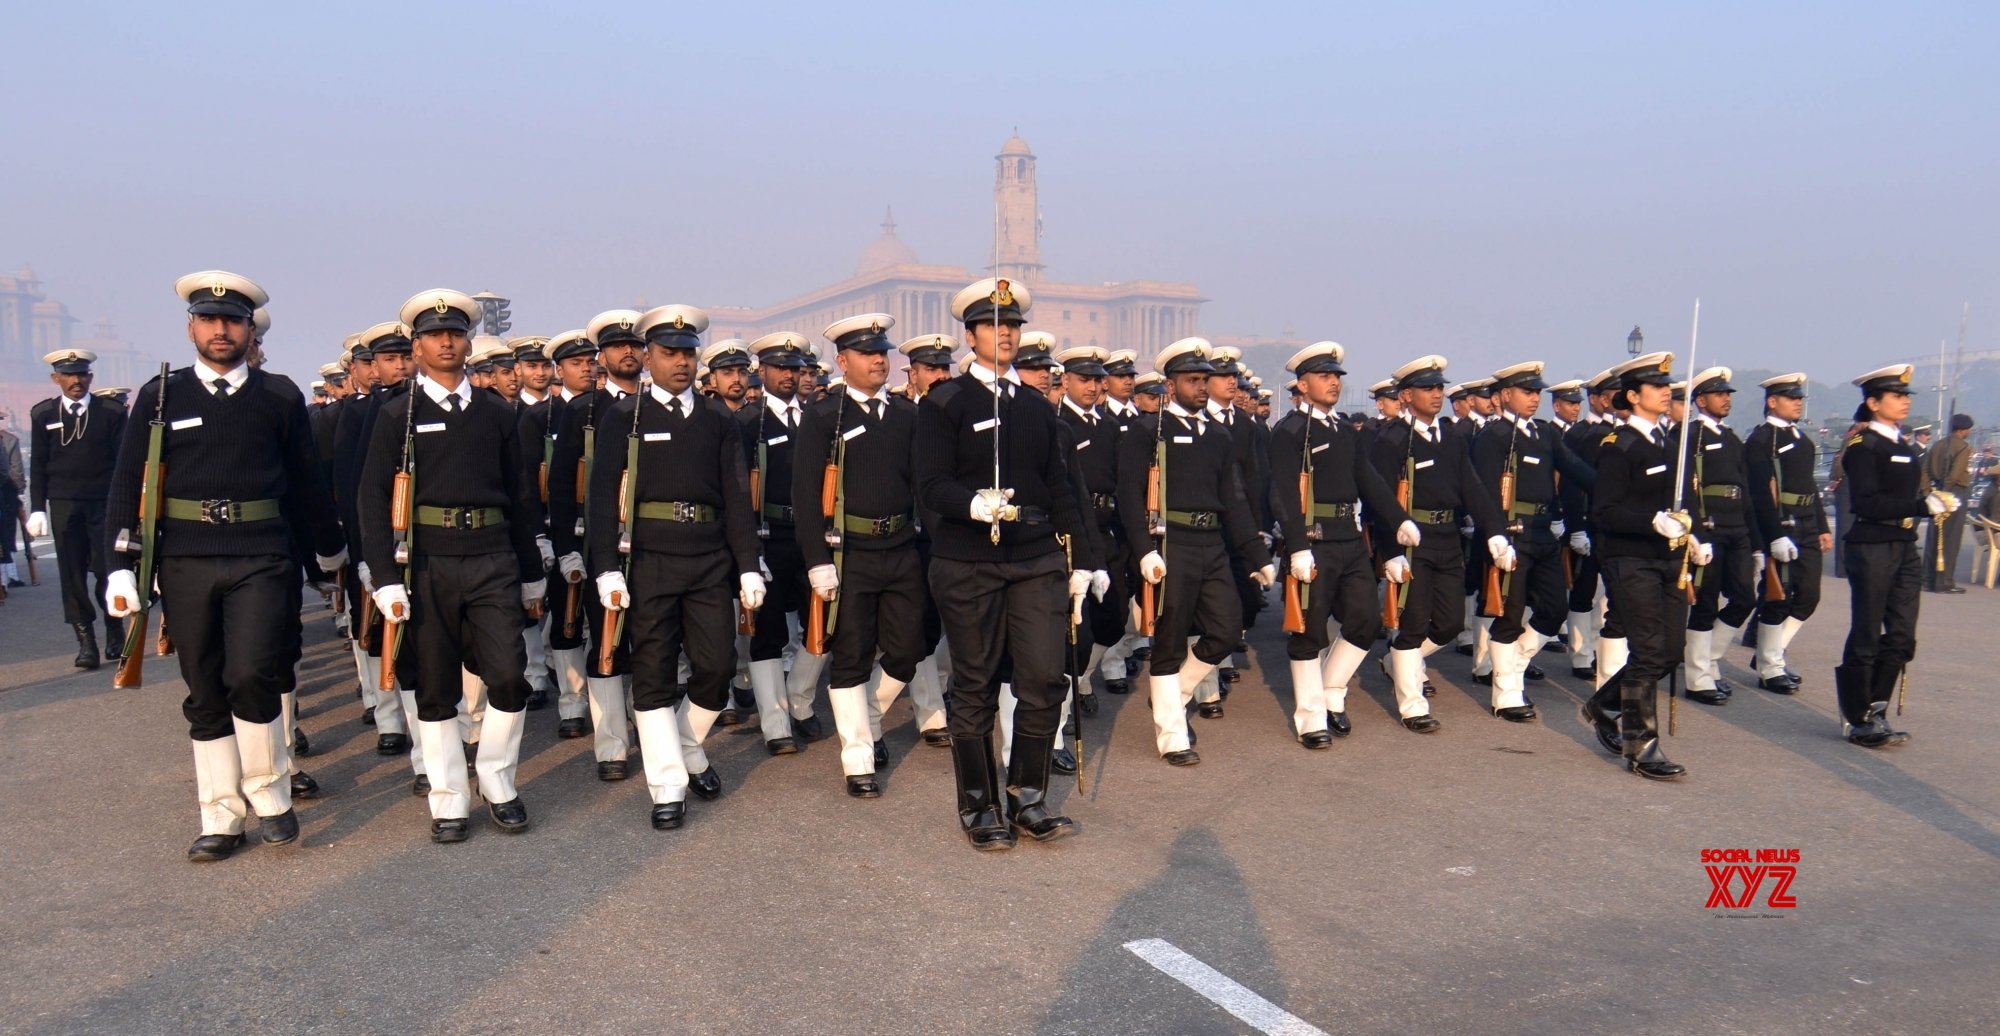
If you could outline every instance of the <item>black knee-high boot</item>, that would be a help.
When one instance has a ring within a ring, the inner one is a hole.
[[[1685,768],[1668,760],[1659,746],[1657,714],[1657,682],[1627,679],[1620,682],[1622,708],[1619,716],[1623,754],[1628,770],[1653,780],[1674,780],[1685,774]]]

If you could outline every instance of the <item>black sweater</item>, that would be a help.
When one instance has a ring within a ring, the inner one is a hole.
[[[1766,546],[1780,537],[1789,537],[1802,549],[1809,549],[1808,542],[1829,531],[1816,474],[1816,446],[1794,425],[1779,429],[1767,419],[1754,428],[1745,441],[1745,460],[1752,515],[1760,542]],[[1782,504],[1775,494],[1809,496],[1808,504]]]
[[[807,567],[832,563],[832,551],[825,541],[828,522],[821,507],[823,471],[834,448],[836,421],[844,443],[841,470],[846,515],[861,518],[887,518],[898,515],[914,516],[914,485],[916,406],[893,396],[885,402],[881,418],[869,421],[862,406],[841,393],[812,405],[805,412],[798,431],[790,499],[799,502],[794,533]],[[847,534],[843,545],[850,550],[884,550],[914,546],[916,532],[913,523],[888,536]]]
[[[1856,521],[1844,537],[1848,543],[1887,543],[1915,541],[1917,521],[1929,515],[1924,499],[1926,493],[1921,451],[1907,441],[1886,438],[1871,425],[1849,438],[1842,454],[1842,472],[1847,482],[1850,508]]]
[[[1579,505],[1579,498],[1559,493],[1560,475],[1573,481],[1593,483],[1596,475],[1571,454],[1554,425],[1544,421],[1530,421],[1531,432],[1508,418],[1496,418],[1482,426],[1471,445],[1474,468],[1498,512],[1500,503],[1500,482],[1512,454],[1515,479],[1515,503],[1545,505],[1547,513],[1539,517],[1520,519],[1531,542],[1546,544],[1555,542],[1551,522],[1559,519],[1567,523],[1581,518],[1581,513],[1569,510]]]
[[[1629,424],[1622,424],[1601,438],[1591,519],[1594,529],[1593,555],[1600,557],[1631,557],[1655,560],[1675,559],[1680,553],[1652,527],[1656,513],[1672,510],[1677,457],[1671,436],[1663,447]],[[1696,529],[1695,540],[1703,538]]]
[[[1048,522],[1000,522],[1001,541],[991,544],[988,525],[971,520],[969,508],[976,491],[993,485],[995,464],[994,394],[970,371],[933,387],[925,396],[918,410],[916,457],[919,498],[938,517],[931,532],[933,556],[968,562],[1016,562],[1060,551],[1056,533],[1065,534],[1091,554],[1087,532],[1054,410],[1035,392],[1018,388],[1000,404],[999,451],[1000,487],[1014,490],[1013,505],[1045,511]],[[1076,557],[1075,569],[1101,568],[1096,557]]]
[[[220,399],[199,382],[190,367],[173,371],[167,380],[161,455],[165,473],[163,497],[189,500],[280,501],[285,513],[300,519],[311,542],[301,545],[324,557],[340,553],[343,541],[320,471],[302,394],[287,377],[251,369],[242,388]],[[283,516],[262,521],[216,524],[162,517],[157,551],[161,557],[296,555],[293,531]],[[139,537],[138,507],[150,428],[162,385],[156,376],[136,393],[135,419],[127,422],[107,501],[106,556],[121,560],[114,547],[121,529]]]
[[[633,505],[632,550],[693,557],[727,550],[739,574],[758,571],[759,548],[755,519],[750,512],[747,474],[734,417],[724,404],[696,394],[692,416],[676,418],[644,389],[613,404],[598,425],[599,436],[587,495],[588,571],[599,574],[621,568],[619,495],[634,427],[634,404],[643,403],[638,422],[638,472],[630,493]],[[716,521],[701,523],[636,518],[637,504],[648,502],[678,502],[710,506],[720,512]]]
[[[29,510],[38,512],[47,511],[47,500],[105,500],[127,420],[126,410],[113,401],[89,395],[82,421],[70,417],[67,396],[45,400],[31,408],[29,480]]]
[[[1292,411],[1272,428],[1270,461],[1276,516],[1289,551],[1309,550],[1308,525],[1297,490],[1300,474],[1308,463],[1311,468],[1310,493],[1315,504],[1365,503],[1365,519],[1392,543],[1395,529],[1410,516],[1396,501],[1394,492],[1369,458],[1363,434],[1351,430],[1336,416],[1332,425],[1310,418],[1302,411]],[[1322,518],[1318,522],[1323,542],[1354,540],[1362,534],[1358,521]]]
[[[1270,560],[1243,489],[1242,467],[1231,432],[1211,421],[1204,424],[1163,410],[1160,415],[1143,415],[1132,424],[1120,443],[1118,500],[1120,520],[1135,550],[1156,550],[1147,528],[1146,487],[1157,444],[1165,445],[1165,470],[1161,479],[1164,511],[1217,512],[1222,516],[1222,528],[1192,529],[1168,524],[1165,535],[1169,543],[1177,538],[1224,539],[1225,545],[1241,553],[1250,569],[1263,568]]]
[[[1434,425],[1433,434],[1442,434],[1441,441],[1414,436],[1410,421],[1399,420],[1383,424],[1370,448],[1370,457],[1385,481],[1392,486],[1404,479],[1407,472],[1413,475],[1410,510],[1417,511],[1451,511],[1472,516],[1481,541],[1499,532],[1503,523],[1496,504],[1497,498],[1487,492],[1472,465],[1467,441],[1471,422]],[[1456,553],[1463,549],[1456,536],[1457,519],[1447,522],[1418,522],[1424,534],[1418,550],[1428,553]],[[1396,553],[1393,538],[1385,537],[1374,545],[1379,558]]]
[[[521,583],[543,579],[527,487],[522,482],[518,431],[509,405],[491,395],[475,391],[464,412],[452,414],[417,386],[381,404],[372,426],[358,491],[363,551],[376,587],[401,584],[403,573],[395,561],[390,509],[395,476],[402,467],[406,427],[413,463],[416,506],[498,508],[505,512],[504,522],[475,529],[449,529],[423,525],[412,516],[412,555],[468,556],[511,552],[517,561]]]
[[[1688,462],[1693,517],[1705,528],[1714,527],[1741,530],[1748,525],[1749,507],[1746,497],[1748,481],[1744,443],[1733,430],[1724,425],[1718,432],[1698,417],[1689,425]],[[1702,492],[1696,487],[1736,487],[1736,496],[1717,496]]]

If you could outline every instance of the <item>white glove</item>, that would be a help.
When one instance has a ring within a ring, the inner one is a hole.
[[[1789,563],[1796,560],[1799,555],[1799,549],[1797,545],[1788,535],[1775,540],[1770,544],[1769,553],[1772,559],[1780,563]]]
[[[348,554],[344,546],[337,554],[330,557],[315,555],[315,560],[320,571],[326,573],[333,573],[342,568],[348,562]]]
[[[757,611],[765,601],[766,587],[763,577],[756,573],[742,573],[739,578],[740,593],[739,597],[746,610]]]
[[[104,593],[107,603],[106,612],[114,618],[124,618],[135,614],[139,609],[141,601],[137,587],[135,573],[128,569],[118,568],[108,572]]]
[[[351,614],[343,609],[334,613],[333,620],[337,632],[344,638],[351,638]]]
[[[1511,549],[1506,538],[1500,535],[1496,535],[1488,538],[1486,542],[1490,557],[1497,563],[1503,554],[1510,553]]]
[[[1077,570],[1070,573],[1068,583],[1069,596],[1073,601],[1078,602],[1089,593],[1092,573],[1088,570]]]
[[[997,519],[1000,509],[1015,494],[1013,489],[999,490],[986,489],[978,491],[974,496],[969,507],[969,516],[973,521],[984,524],[990,524]]]
[[[1956,509],[1956,501],[1942,493],[1937,491],[1933,491],[1925,495],[1924,502],[1926,507],[1932,516],[1948,515]]]
[[[25,527],[30,538],[37,538],[49,536],[49,525],[46,513],[41,511],[31,513]]]
[[[1696,541],[1691,545],[1690,562],[1696,566],[1707,566],[1713,561],[1713,548],[1711,544]]]
[[[535,540],[536,546],[541,558],[542,570],[547,571],[555,567],[556,560],[551,543],[546,536],[537,536]]]
[[[1260,532],[1259,535],[1262,540],[1267,551],[1273,547],[1276,541],[1274,536],[1268,532]]]
[[[1275,563],[1268,563],[1261,568],[1250,573],[1250,578],[1261,587],[1268,588],[1275,582],[1277,572]]]
[[[539,579],[534,581],[521,584],[521,599],[524,607],[531,606],[545,598],[547,591],[547,579]]]
[[[559,559],[558,566],[563,577],[567,582],[574,584],[582,582],[586,575],[584,563],[580,553],[574,551],[564,555]]]
[[[830,603],[836,599],[838,591],[838,577],[836,567],[832,564],[822,564],[811,567],[807,572],[809,584],[814,592],[823,600]]]
[[[371,594],[378,612],[388,621],[401,623],[409,620],[409,600],[405,587],[399,583],[375,589]]]
[[[1398,526],[1395,537],[1398,544],[1405,547],[1413,548],[1419,546],[1421,541],[1421,531],[1413,520],[1406,520]]]
[[[1301,582],[1311,582],[1316,575],[1313,557],[1310,550],[1301,550],[1291,554],[1289,560],[1289,569],[1291,577],[1295,580]]]
[[[1566,523],[1559,519],[1551,522],[1550,529],[1552,535],[1559,539],[1564,536],[1566,529]]]
[[[1570,550],[1577,555],[1586,557],[1591,554],[1592,546],[1588,533],[1583,531],[1578,531],[1570,534],[1569,539]]]
[[[595,580],[601,605],[608,610],[621,610],[629,605],[631,596],[625,580],[621,572],[613,570],[600,574]]]
[[[1518,562],[1518,556],[1516,550],[1510,546],[1506,546],[1502,552],[1493,558],[1493,564],[1503,572],[1511,572],[1516,569]]]
[[[1100,602],[1103,601],[1110,587],[1110,577],[1108,571],[1100,569],[1091,572],[1091,579],[1090,590],[1092,597]]]
[[[1385,565],[1384,570],[1385,577],[1390,583],[1399,584],[1407,582],[1410,577],[1410,567],[1407,558],[1399,556],[1391,558]]]
[[[372,575],[367,562],[362,562],[357,567],[358,574],[362,585],[363,592],[372,594],[375,588],[372,579]]]
[[[1689,526],[1680,516],[1663,511],[1655,513],[1651,525],[1656,533],[1669,540],[1678,539],[1689,534]]]
[[[775,578],[768,566],[766,558],[760,555],[758,559],[758,572],[762,578],[766,580],[767,584],[775,579]]]
[[[1141,558],[1140,567],[1142,576],[1147,582],[1157,584],[1163,580],[1166,573],[1166,563],[1160,553],[1156,551],[1150,551]]]

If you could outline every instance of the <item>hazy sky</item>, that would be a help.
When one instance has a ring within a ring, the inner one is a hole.
[[[126,338],[187,355],[173,278],[209,266],[242,271],[272,291],[274,365],[302,376],[417,290],[440,286],[512,296],[517,332],[555,333],[642,296],[651,303],[763,304],[846,277],[892,203],[902,236],[925,261],[983,266],[991,248],[992,155],[1016,125],[1039,157],[1044,258],[1056,280],[1181,279],[1203,289],[1205,331],[1335,338],[1350,347],[1350,370],[1371,380],[1423,351],[1452,356],[1455,373],[1543,357],[1555,373],[1590,373],[1617,359],[1635,322],[1655,347],[1685,350],[1691,301],[1703,298],[1702,360],[1809,370],[1828,382],[1937,346],[1972,303],[1971,348],[2000,345],[1998,4],[1327,5],[642,4],[539,8],[524,4],[137,5],[47,2],[11,5],[0,23],[0,270],[28,263],[85,324],[110,315]]]

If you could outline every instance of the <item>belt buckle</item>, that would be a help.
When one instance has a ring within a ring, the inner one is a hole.
[[[1190,515],[1190,525],[1195,528],[1202,529],[1208,529],[1216,527],[1217,521],[1216,515],[1211,512],[1200,512]]]
[[[1310,542],[1319,542],[1323,540],[1324,535],[1321,523],[1316,521],[1306,525],[1305,538]]]
[[[455,530],[470,528],[469,508],[457,507],[442,508],[441,519],[441,524],[443,528]]]
[[[672,516],[675,521],[685,523],[691,523],[695,521],[695,512],[693,504],[683,501],[677,501],[672,504]]]
[[[892,525],[893,517],[871,519],[871,534],[875,536],[886,536],[891,534],[894,530]]]
[[[235,522],[241,511],[233,501],[227,500],[207,499],[200,502],[201,521],[208,524],[229,524]]]

